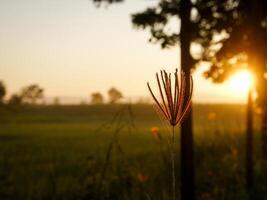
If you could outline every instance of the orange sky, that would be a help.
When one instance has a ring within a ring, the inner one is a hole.
[[[0,77],[7,85],[9,94],[16,92],[23,86],[33,83],[37,83],[44,87],[46,96],[74,97],[88,99],[90,93],[97,91],[104,93],[112,86],[117,87],[128,97],[135,99],[148,96],[146,81],[154,81],[154,73],[162,68],[173,71],[179,64],[179,47],[162,51],[159,46],[148,43],[148,32],[134,30],[130,21],[130,14],[139,11],[156,2],[142,0],[130,1],[107,8],[96,9],[89,0],[84,0],[1,0],[0,5]],[[194,100],[198,102],[245,102],[245,92],[232,89],[229,84],[217,85],[212,84],[201,76],[204,67],[196,71],[194,78],[195,85]]]

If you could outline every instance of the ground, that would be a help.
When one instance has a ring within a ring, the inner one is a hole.
[[[168,124],[161,120],[151,105],[108,105],[84,106],[39,106],[5,107],[0,108],[0,199],[130,199],[170,199],[171,177],[170,159],[168,141],[170,134],[168,130]],[[246,105],[212,105],[198,104],[193,106],[194,120],[195,159],[197,199],[246,199],[244,161],[245,129]],[[261,169],[259,123],[259,116],[255,113],[255,162],[256,176],[255,197],[261,198],[267,195],[266,188]],[[179,131],[177,127],[176,132],[176,151],[177,191],[179,191]]]

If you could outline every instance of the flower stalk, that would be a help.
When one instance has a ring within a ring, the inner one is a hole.
[[[168,73],[164,70],[160,71],[160,75],[156,72],[156,77],[159,93],[160,98],[156,97],[151,88],[149,82],[147,84],[149,91],[157,106],[157,107],[164,117],[164,118],[169,124],[172,128],[171,150],[172,172],[172,194],[173,200],[177,199],[176,198],[175,187],[175,126],[179,125],[182,121],[189,110],[191,106],[191,100],[193,89],[193,80],[191,75],[190,77],[190,81],[187,86],[186,81],[187,77],[183,71],[179,73],[177,69],[173,74],[174,76],[174,80],[172,83],[172,74]],[[190,95],[184,95],[188,93]]]

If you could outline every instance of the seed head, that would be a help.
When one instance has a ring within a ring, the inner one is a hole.
[[[170,124],[170,125],[175,126],[181,122],[189,110],[191,106],[191,100],[193,89],[193,81],[192,76],[188,77],[190,78],[189,84],[186,84],[187,76],[182,70],[179,74],[177,68],[174,74],[174,86],[172,86],[172,78],[171,73],[168,73],[164,70],[160,71],[160,78],[157,72],[156,77],[160,96],[159,101],[156,97],[152,91],[148,82],[147,84],[148,88],[157,106],[164,117]]]

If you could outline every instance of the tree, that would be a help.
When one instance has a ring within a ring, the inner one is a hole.
[[[193,129],[192,125],[193,123],[192,114],[192,110],[188,113],[188,117],[184,121],[181,126],[181,186],[181,196],[183,200],[191,200],[195,199],[195,180],[194,159],[194,152],[193,147],[194,149],[193,136]],[[181,62],[181,67],[184,71],[187,77],[186,84],[189,85],[190,79],[191,70],[194,65],[193,60],[190,53],[190,45],[193,39],[191,33],[192,33],[190,19],[190,14],[192,9],[192,5],[190,0],[182,0],[180,4],[180,18],[181,22],[180,33]],[[184,95],[189,96],[189,94],[187,93]]]
[[[14,94],[9,98],[8,103],[10,105],[21,105],[22,103],[22,97],[21,96],[17,94]]]
[[[109,98],[109,102],[112,103],[117,103],[123,96],[121,92],[115,88],[114,87],[112,88],[108,91]]]
[[[206,78],[210,78],[215,82],[222,82],[225,80],[235,71],[245,67],[250,69],[255,76],[256,80],[256,90],[258,94],[258,105],[262,108],[263,112],[261,127],[262,137],[263,165],[266,171],[267,151],[267,83],[266,76],[267,70],[266,66],[267,56],[267,2],[264,0],[237,0],[231,1],[223,0],[221,1],[209,1],[209,7],[206,12],[207,13],[202,21],[199,21],[199,26],[203,26],[203,37],[201,40],[203,48],[201,59],[211,63],[210,68],[205,74]],[[253,157],[252,134],[252,104],[250,95],[249,93],[248,102],[247,141],[247,164],[246,162],[247,170],[246,178],[247,180],[247,187],[250,193],[253,185]]]
[[[210,62],[212,67],[205,73],[206,77],[211,79],[216,82],[221,82],[228,78],[232,72],[244,66],[249,68],[254,74],[256,78],[256,90],[258,94],[258,101],[263,111],[262,124],[262,147],[264,162],[265,164],[267,160],[267,83],[266,76],[267,70],[266,66],[267,56],[267,2],[263,0],[245,0],[241,1],[221,1],[211,5],[209,17],[206,14],[206,23],[210,25],[211,21],[213,25],[206,30],[208,36],[203,44],[205,48],[202,55],[202,59]],[[214,19],[213,15],[217,15],[217,19]]]
[[[103,104],[104,100],[103,95],[101,93],[97,92],[93,93],[91,95],[91,104]]]
[[[27,86],[22,89],[21,94],[22,101],[25,103],[35,104],[36,102],[44,97],[44,89],[43,89],[39,86],[37,84],[33,84],[28,86]]]
[[[0,104],[2,104],[5,96],[6,94],[6,88],[3,82],[1,80],[0,82]]]

